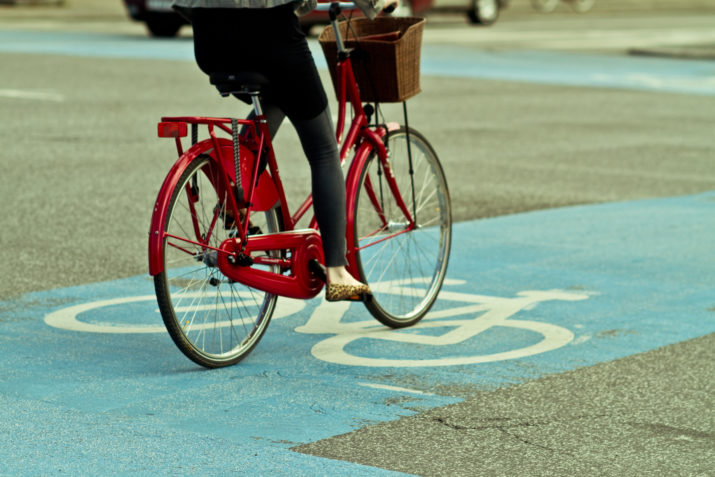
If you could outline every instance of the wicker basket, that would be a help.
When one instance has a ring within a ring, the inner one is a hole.
[[[354,50],[351,56],[352,64],[356,80],[359,86],[361,99],[367,102],[402,102],[420,92],[420,56],[422,36],[425,22],[424,18],[394,17],[379,17],[373,20],[360,18],[339,22],[339,28],[346,47]],[[327,26],[320,35],[319,40],[328,64],[333,83],[336,84],[337,47],[332,26]]]

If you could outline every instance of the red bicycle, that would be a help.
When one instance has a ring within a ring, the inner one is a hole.
[[[261,79],[255,75],[231,74],[211,77],[222,95],[249,94],[256,114],[251,120],[210,117],[164,117],[158,126],[159,137],[174,137],[179,157],[162,184],[153,212],[149,242],[149,272],[154,278],[157,300],[166,328],[180,351],[198,364],[211,368],[236,364],[255,347],[266,330],[280,296],[307,299],[317,296],[325,284],[322,245],[314,218],[307,229],[296,230],[296,225],[312,206],[310,195],[292,214],[284,192],[274,151],[260,104]],[[339,105],[337,134],[342,162],[353,156],[346,176],[348,269],[358,279],[370,285],[372,293],[363,303],[377,320],[393,328],[407,327],[419,321],[435,302],[446,273],[451,243],[451,205],[446,179],[436,153],[423,135],[411,128],[393,123],[371,124],[373,105],[363,106],[351,61],[351,50],[344,46],[339,19],[340,4],[331,5],[331,22],[338,53],[334,79]],[[348,101],[352,107],[352,122],[343,138]],[[182,138],[187,136],[191,128],[191,146],[184,152]],[[199,141],[198,126],[206,126],[208,137]]]

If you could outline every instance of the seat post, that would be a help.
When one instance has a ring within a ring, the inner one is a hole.
[[[261,116],[263,116],[263,113],[259,98],[259,93],[256,91],[251,91],[250,93],[254,110],[256,117]]]

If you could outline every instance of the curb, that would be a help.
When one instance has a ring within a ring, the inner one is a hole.
[[[692,45],[688,46],[668,46],[649,48],[633,48],[628,50],[629,55],[658,57],[675,58],[693,60],[715,60],[715,45]]]

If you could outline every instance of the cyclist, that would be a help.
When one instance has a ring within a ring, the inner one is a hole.
[[[299,24],[298,15],[307,13],[314,8],[317,0],[174,0],[173,7],[191,21],[193,27],[195,58],[200,69],[207,74],[218,73],[256,72],[267,78],[270,84],[262,91],[262,105],[267,119],[270,135],[274,137],[285,116],[289,117],[297,132],[311,168],[311,175],[314,212],[322,238],[327,274],[326,300],[331,301],[354,300],[370,293],[369,287],[355,279],[347,270],[345,231],[346,227],[346,203],[344,179],[339,158],[339,154],[327,98],[304,34]],[[398,0],[357,0],[356,4],[368,18],[374,18],[382,9]]]

